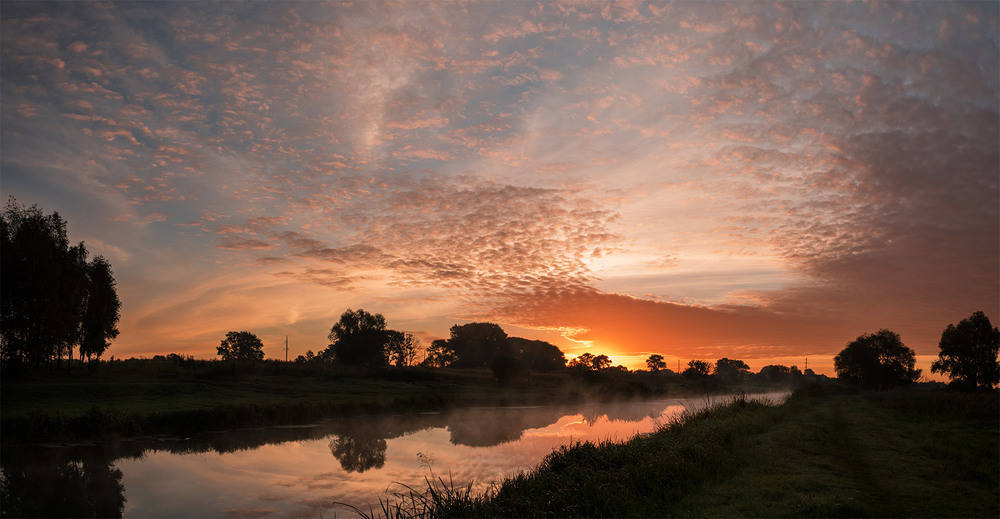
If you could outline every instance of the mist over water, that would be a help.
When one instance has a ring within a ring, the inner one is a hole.
[[[636,434],[651,432],[683,413],[725,400],[723,396],[645,402],[586,404],[567,406],[465,408],[433,413],[351,417],[298,426],[210,432],[187,438],[160,438],[74,446],[25,446],[21,449],[4,449],[2,464],[9,492],[56,486],[54,493],[69,496],[59,504],[39,499],[37,503],[26,503],[43,515],[57,515],[52,506],[102,511],[99,515],[116,515],[119,509],[125,517],[213,516],[218,517],[308,517],[353,515],[346,503],[364,510],[379,509],[379,498],[385,499],[410,487],[421,492],[426,486],[425,478],[441,478],[462,488],[471,483],[475,492],[485,491],[493,481],[534,467],[554,448],[579,441],[626,440]],[[759,395],[779,403],[786,394]]]

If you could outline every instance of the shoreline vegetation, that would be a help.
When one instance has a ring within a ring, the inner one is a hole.
[[[324,418],[374,414],[437,411],[455,407],[570,404],[588,401],[605,402],[651,398],[675,398],[739,392],[765,392],[788,387],[766,382],[723,384],[709,378],[694,381],[672,373],[571,372],[534,372],[520,383],[499,387],[493,373],[485,369],[445,369],[345,366],[275,362],[203,361],[177,358],[173,360],[145,359],[103,362],[95,370],[81,369],[29,373],[18,377],[6,376],[0,388],[0,434],[3,444],[92,442],[155,435],[180,435],[212,430],[299,424]]]
[[[430,474],[427,490],[402,489],[377,512],[354,509],[364,517],[996,517],[1000,512],[1000,404],[995,393],[962,394],[953,392],[901,390],[882,393],[866,392],[836,384],[809,384],[797,390],[782,406],[770,406],[742,395],[729,403],[686,414],[651,434],[637,436],[625,442],[579,443],[556,449],[532,471],[507,477],[481,496],[472,495],[468,488],[456,488],[448,478]]]
[[[791,388],[755,378],[739,383],[723,383],[713,377],[690,379],[673,373],[594,371],[534,372],[515,385],[499,386],[491,370],[340,366],[269,361],[247,362],[200,361],[178,357],[171,360],[140,359],[97,363],[96,369],[59,370],[3,377],[0,431],[5,449],[29,443],[83,444],[132,438],[306,423],[333,417],[429,411],[478,406],[548,405],[737,394],[730,402],[687,414],[653,432],[621,442],[578,443],[557,448],[533,470],[498,481],[483,496],[455,486],[448,476],[430,473],[425,490],[403,487],[380,510],[356,511],[371,517],[649,516],[666,517],[854,517],[872,516],[949,517],[996,517],[1000,512],[1000,402],[997,391],[961,394],[927,383],[877,393],[827,379],[802,380],[786,403],[774,407],[745,395]]]

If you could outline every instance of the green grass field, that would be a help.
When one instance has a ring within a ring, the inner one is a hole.
[[[555,451],[535,471],[502,481],[486,496],[472,496],[439,481],[429,491],[402,496],[398,502],[385,504],[385,516],[462,517],[541,517],[997,517],[1000,512],[1000,410],[996,393],[973,395],[923,392],[861,393],[826,385],[799,392],[781,407],[767,407],[748,400],[689,416],[654,433],[622,443],[580,444]]]

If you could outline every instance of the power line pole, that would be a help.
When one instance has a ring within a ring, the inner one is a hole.
[[[286,334],[285,345],[285,362],[288,362],[288,337]]]

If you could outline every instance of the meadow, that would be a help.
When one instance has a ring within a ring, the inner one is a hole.
[[[384,503],[380,515],[398,517],[998,517],[1000,500],[1000,410],[996,393],[970,395],[921,391],[864,393],[834,385],[811,385],[799,390],[783,406],[771,407],[745,398],[683,417],[651,434],[620,443],[583,443],[560,448],[544,460],[535,470],[500,481],[484,496],[471,495],[467,490],[450,486],[446,477],[428,478],[429,489],[398,494],[396,501]]]

